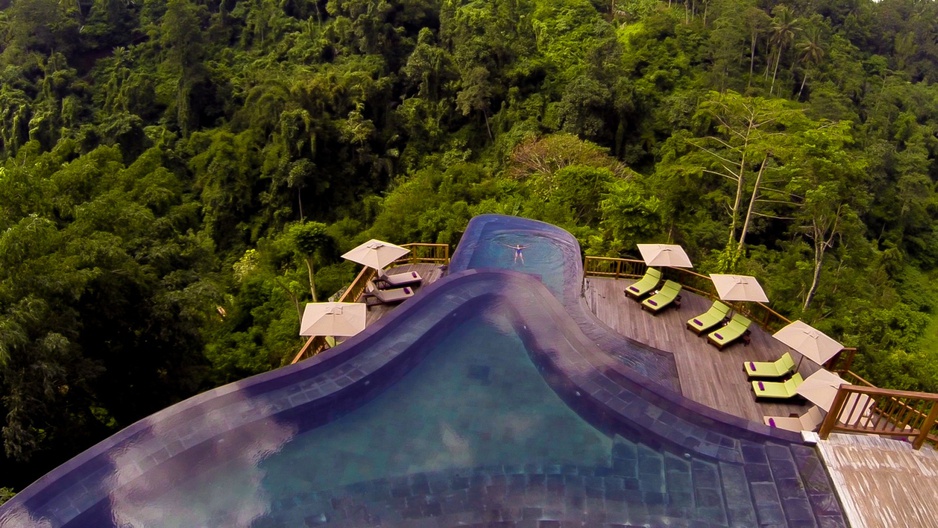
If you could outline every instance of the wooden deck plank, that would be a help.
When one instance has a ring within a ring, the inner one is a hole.
[[[938,478],[938,452],[927,445],[916,452],[909,443],[879,436],[865,435],[832,434],[828,441],[818,443],[819,450],[831,476],[851,526],[858,528],[891,528],[901,526],[935,526],[936,520],[934,507],[938,502],[938,488],[928,484]]]
[[[686,291],[682,293],[682,305],[679,309],[667,308],[657,315],[642,311],[639,303],[626,297],[623,292],[632,280],[589,277],[586,281],[587,302],[594,314],[603,322],[621,334],[674,355],[683,394],[690,399],[727,413],[761,423],[766,415],[784,416],[806,412],[808,405],[796,403],[768,403],[756,402],[743,367],[743,361],[773,361],[786,352],[790,352],[797,363],[801,357],[753,323],[750,345],[738,342],[719,351],[708,343],[704,336],[699,337],[685,327],[687,320],[706,311],[713,301]],[[805,377],[820,368],[808,359],[801,363],[799,371]]]
[[[419,273],[424,280],[422,286],[430,284],[441,278],[443,273],[443,266],[432,264],[405,264],[387,270],[388,274],[397,273],[406,273],[412,271]],[[382,317],[390,312],[397,305],[372,305],[367,309],[366,326],[371,325]],[[419,296],[421,287],[415,288],[415,296]],[[360,302],[365,302],[361,299]],[[408,299],[403,302],[408,302]]]

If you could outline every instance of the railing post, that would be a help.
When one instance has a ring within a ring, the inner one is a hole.
[[[932,406],[930,411],[920,429],[920,431],[913,443],[913,448],[917,450],[921,448],[935,424],[938,417],[938,403],[931,401]]]
[[[841,385],[837,392],[827,415],[819,430],[819,437],[825,440],[827,439],[837,423],[847,397],[848,390],[844,389],[844,385]]]

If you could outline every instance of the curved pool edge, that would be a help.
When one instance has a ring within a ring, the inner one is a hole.
[[[483,214],[471,219],[449,266],[452,273],[471,268],[472,257],[484,242],[484,237],[492,228],[502,232],[536,233],[557,239],[575,248],[576,259],[569,259],[564,269],[564,291],[558,297],[568,317],[575,322],[590,343],[606,354],[633,359],[629,363],[611,365],[618,382],[626,385],[637,395],[654,402],[660,407],[676,410],[674,414],[704,426],[716,427],[721,426],[731,427],[744,437],[770,438],[789,443],[802,443],[800,434],[764,425],[710,407],[683,396],[680,389],[680,382],[672,353],[660,350],[618,333],[597,318],[581,301],[584,276],[580,246],[575,237],[560,227],[536,220],[495,214]]]
[[[345,343],[299,364],[265,373],[200,394],[137,422],[92,447],[31,484],[0,509],[0,526],[4,526],[4,517],[18,505],[29,509],[83,484],[85,478],[108,468],[108,452],[123,449],[126,443],[141,440],[142,445],[154,431],[183,427],[191,420],[211,412],[232,411],[231,415],[239,418],[224,421],[226,428],[207,431],[192,440],[192,444],[167,457],[187,457],[193,451],[212,453],[213,443],[218,437],[239,428],[256,426],[271,417],[316,412],[317,406],[327,406],[352,394],[352,401],[338,405],[338,409],[317,409],[325,415],[313,418],[307,426],[322,425],[360,406],[395,381],[419,360],[421,346],[445,329],[444,321],[488,298],[511,304],[518,316],[513,324],[535,361],[555,376],[547,382],[572,407],[584,413],[588,421],[614,431],[638,432],[643,439],[675,450],[737,465],[746,462],[747,448],[753,444],[801,444],[801,436],[750,422],[707,407],[653,382],[611,357],[582,329],[580,322],[570,314],[568,304],[559,300],[538,280],[513,270],[472,269],[455,272],[421,289],[420,293]],[[412,328],[410,323],[434,311],[433,324]],[[307,398],[296,398],[296,392],[310,391]],[[167,448],[154,444],[151,454]],[[154,459],[151,468],[166,461]],[[295,386],[303,389],[288,393]]]

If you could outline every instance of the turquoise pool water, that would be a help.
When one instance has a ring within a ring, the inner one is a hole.
[[[334,422],[301,435],[261,465],[271,476],[264,483],[281,491],[320,490],[375,479],[448,469],[503,464],[600,464],[608,460],[612,440],[585,422],[555,395],[530,359],[522,343],[504,319],[494,310],[464,323],[434,347],[431,353],[411,372],[375,400]]]
[[[534,232],[504,231],[496,229],[488,229],[469,261],[469,267],[474,269],[487,268],[504,269],[526,273],[540,279],[554,295],[560,297],[563,292],[564,267],[567,255],[558,240]],[[522,252],[523,260],[515,258],[515,251],[511,246],[524,245]]]
[[[135,512],[134,517],[122,516],[121,521],[161,527],[208,526],[263,526],[264,520],[284,526],[303,526],[307,518],[326,508],[314,498],[317,492],[354,488],[357,484],[455,469],[501,466],[610,466],[612,439],[583,420],[555,394],[531,360],[521,340],[495,306],[482,315],[467,320],[435,345],[423,361],[375,400],[329,424],[292,437],[281,446],[268,445],[254,450],[254,465],[240,457],[222,467],[216,468],[160,497],[145,496],[146,504],[128,504],[120,511]],[[283,428],[287,438],[292,427],[288,424],[270,425]],[[140,512],[153,512],[152,518],[140,517]]]
[[[0,507],[0,528],[221,527],[254,528],[495,525],[509,527],[548,525],[735,526],[845,526],[821,463],[811,449],[752,432],[745,425],[716,421],[703,409],[680,405],[679,396],[659,393],[634,373],[659,372],[644,365],[658,356],[628,349],[636,359],[633,367],[611,358],[627,345],[580,314],[580,254],[575,239],[557,228],[522,219],[490,216],[473,219],[451,264],[451,275],[421,289],[421,294],[344,344],[310,361],[216,389],[148,417],[76,457]],[[515,259],[515,244],[524,244],[524,262]]]

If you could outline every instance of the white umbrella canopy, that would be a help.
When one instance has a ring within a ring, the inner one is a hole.
[[[820,331],[801,321],[796,320],[772,335],[777,339],[817,364],[821,365],[843,349],[843,345]]]
[[[767,297],[763,289],[755,277],[742,275],[718,274],[709,274],[721,300],[728,301],[738,301],[769,302]]]
[[[348,303],[324,302],[322,303],[308,303],[305,308],[301,323],[300,336],[354,336],[366,327],[366,305],[362,303]]]
[[[680,245],[672,244],[637,244],[639,250],[645,263],[649,266],[678,267],[689,268],[693,266],[688,256],[685,251]]]
[[[829,411],[840,386],[848,383],[838,375],[824,369],[820,369],[808,377],[797,387],[796,392],[824,410]],[[874,402],[868,395],[851,394],[845,403],[839,420],[844,423],[850,423],[865,415]]]
[[[379,270],[383,268],[409,252],[410,250],[397,245],[375,239],[364,243],[342,255],[343,258]]]

